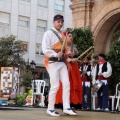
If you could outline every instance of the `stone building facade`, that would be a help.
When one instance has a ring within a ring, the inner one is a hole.
[[[70,7],[72,11],[72,17],[73,17],[72,21],[74,29],[76,27],[88,27],[92,30],[94,39],[95,47],[95,54],[101,53],[105,53],[106,54],[108,52],[113,40],[113,35],[116,30],[120,27],[120,0],[71,0],[72,4]]]

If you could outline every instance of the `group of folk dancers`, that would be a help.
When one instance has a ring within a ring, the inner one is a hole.
[[[88,65],[85,61],[82,67],[81,65],[81,74],[80,72],[77,61],[78,61],[78,59],[73,57],[77,54],[77,51],[75,47],[72,43],[73,43],[72,33],[70,32],[62,32],[61,29],[63,27],[64,19],[62,15],[55,15],[53,19],[53,28],[44,33],[42,44],[42,50],[45,56],[44,63],[50,77],[50,85],[51,83],[49,94],[48,103],[47,114],[51,115],[52,116],[60,116],[60,114],[59,113],[55,111],[55,104],[57,104],[61,103],[63,106],[63,113],[70,115],[77,115],[76,111],[72,110],[70,104],[82,104],[82,108],[90,109],[91,105],[90,107],[89,101],[90,103],[89,89],[91,84],[89,83],[90,81],[88,77],[92,75],[90,66],[85,68],[85,65]],[[104,82],[103,88],[101,88],[99,96],[98,109],[108,109],[108,104],[107,106],[106,102],[108,98],[105,96],[108,95],[108,87],[107,78],[111,75],[112,69],[110,63],[105,60],[105,55],[100,53],[98,57],[99,61],[98,65],[94,68],[97,71],[95,75],[93,75],[93,85],[96,81],[94,80],[100,80]],[[84,87],[81,86],[83,85]]]

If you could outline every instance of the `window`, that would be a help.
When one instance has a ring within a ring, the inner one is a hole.
[[[43,20],[37,20],[37,31],[45,32],[47,24],[47,21]]]
[[[21,26],[28,27],[29,25],[29,18],[27,17],[19,16],[19,25]]]
[[[55,4],[55,10],[63,11],[64,10],[64,6],[57,4]]]
[[[64,9],[64,0],[56,0],[55,5],[55,10],[63,11]]]
[[[10,14],[6,13],[0,12],[0,21],[1,23],[10,24]]]
[[[40,44],[36,44],[36,54],[39,55],[43,55],[42,50],[42,48]]]
[[[38,0],[38,5],[47,7],[48,1],[49,0]]]
[[[30,2],[30,0],[22,0],[20,1]]]

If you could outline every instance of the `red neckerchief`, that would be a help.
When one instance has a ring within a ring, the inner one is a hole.
[[[104,60],[100,61],[102,62],[98,62],[98,64],[103,64],[108,61]]]

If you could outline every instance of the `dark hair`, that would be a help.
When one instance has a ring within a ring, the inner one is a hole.
[[[68,32],[68,34],[72,34],[72,32]]]
[[[98,59],[98,55],[95,55],[94,57],[93,55],[93,59],[97,60]]]
[[[92,59],[89,57],[87,57],[88,62],[90,60]]]
[[[98,56],[103,57],[105,60],[106,58],[106,56],[102,53],[100,54],[98,54]]]
[[[62,15],[58,14],[54,16],[53,21],[60,20],[62,20],[64,23],[64,17]]]

